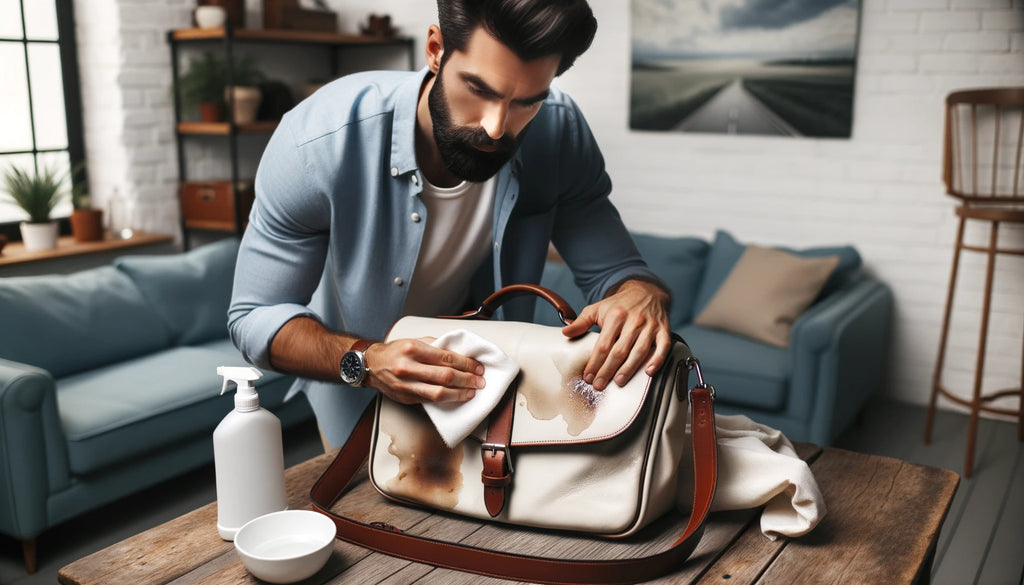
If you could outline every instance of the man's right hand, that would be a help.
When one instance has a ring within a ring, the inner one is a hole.
[[[478,361],[463,355],[428,345],[435,339],[426,337],[419,339],[405,339],[375,343],[363,352],[369,370],[363,385],[376,389],[397,402],[408,404],[428,402],[464,402],[470,400],[486,384],[483,377],[484,367]],[[329,331],[318,321],[307,316],[299,316],[285,323],[272,340],[270,351],[273,368],[279,371],[308,378],[340,383],[339,359],[357,341],[354,337]]]
[[[435,338],[405,339],[373,344],[364,352],[368,370],[365,386],[374,388],[398,403],[411,404],[427,402],[465,402],[473,398],[478,390],[485,386],[483,365],[471,358],[429,345]]]

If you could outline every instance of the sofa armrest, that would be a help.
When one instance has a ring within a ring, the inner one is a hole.
[[[892,293],[888,286],[870,277],[863,275],[852,280],[813,306],[795,323],[791,334],[792,376],[789,411],[809,418],[811,425],[810,441],[827,446],[859,411],[868,397],[885,384],[889,349],[890,324],[893,301]]]
[[[57,408],[55,382],[48,372],[31,366],[0,358],[0,531],[22,538],[33,538],[47,527],[47,500],[49,495],[67,487],[70,482],[66,443]]]

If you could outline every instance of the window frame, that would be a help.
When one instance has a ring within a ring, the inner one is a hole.
[[[82,107],[75,27],[73,0],[54,0],[57,24],[57,40],[30,40],[27,36],[25,17],[25,2],[38,0],[19,0],[21,23],[21,38],[1,38],[1,43],[20,43],[25,61],[26,81],[29,99],[28,111],[32,119],[31,128],[32,148],[28,150],[0,151],[0,155],[31,154],[37,165],[39,154],[67,152],[72,170],[76,168],[82,169],[72,177],[73,185],[87,184]],[[30,44],[57,44],[60,58],[67,136],[66,148],[37,149],[35,114],[33,107],[31,82],[32,76],[28,60],[28,48]],[[5,235],[9,241],[20,241],[19,221],[0,222],[0,234]],[[70,234],[69,221],[65,218],[58,218],[61,235]]]

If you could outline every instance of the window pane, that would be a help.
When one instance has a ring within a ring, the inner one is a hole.
[[[32,150],[31,126],[29,113],[28,86],[26,79],[23,46],[19,43],[0,42],[0,80],[4,80],[0,85],[0,128],[4,129],[0,134],[0,151]]]
[[[40,153],[38,156],[38,167],[41,172],[48,169],[56,171],[58,178],[62,179],[61,191],[64,195],[62,202],[54,208],[51,214],[51,218],[70,217],[73,207],[70,197],[71,188],[70,165],[70,158],[68,153],[65,151],[54,153]]]
[[[66,114],[63,93],[59,47],[51,43],[34,44],[30,43],[28,49],[37,149],[67,148]]]
[[[27,214],[10,199],[6,187],[6,181],[0,180],[0,223],[20,221],[27,219]],[[17,167],[29,173],[34,173],[33,160],[33,155],[0,155],[0,177],[4,177],[12,167]]]
[[[24,3],[25,17],[26,37],[31,40],[58,40],[58,33],[55,0],[29,0]]]
[[[0,0],[0,38],[15,39],[19,39],[23,38],[21,23],[21,17],[19,0]]]

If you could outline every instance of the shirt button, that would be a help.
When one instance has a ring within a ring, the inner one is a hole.
[[[400,277],[395,277],[394,282],[395,286],[401,286],[404,284],[404,280]]]
[[[419,213],[413,212],[410,217],[412,221],[417,223],[421,221],[421,217]]]
[[[494,250],[497,251],[499,249],[499,245],[497,241],[495,241],[494,244]]]
[[[414,173],[411,177],[411,179],[412,183],[418,185],[419,181],[417,176]]]
[[[396,168],[398,167],[394,167],[392,168],[391,168],[390,172],[392,176],[398,176],[399,172],[400,171]]]

